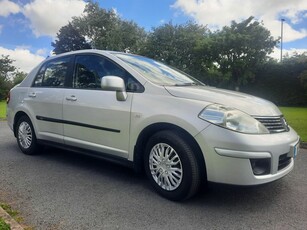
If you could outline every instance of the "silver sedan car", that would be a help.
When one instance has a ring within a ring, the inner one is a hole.
[[[22,83],[12,89],[8,97],[7,114],[8,124],[14,133],[21,151],[26,154],[35,154],[41,152],[44,145],[49,145],[106,159],[133,167],[137,171],[145,171],[154,189],[162,196],[172,200],[182,200],[193,196],[206,181],[212,182],[237,185],[256,185],[274,181],[288,174],[294,168],[294,160],[298,152],[299,138],[295,131],[288,125],[279,109],[271,102],[246,94],[207,86],[190,76],[173,68],[151,59],[135,55],[110,51],[84,50],[59,55],[48,58],[40,64],[26,77]]]

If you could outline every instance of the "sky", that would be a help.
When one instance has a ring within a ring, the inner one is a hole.
[[[256,20],[261,21],[266,28],[270,30],[272,36],[277,39],[281,34],[281,19],[285,19],[283,26],[283,53],[291,55],[298,53],[307,52],[307,0],[199,0],[100,0],[97,1],[102,8],[115,10],[120,17],[125,20],[132,20],[147,31],[151,31],[154,28],[169,22],[176,24],[181,24],[191,20],[195,22],[206,26],[212,31],[220,29],[224,26],[229,26],[232,21],[240,22],[250,16],[254,16]],[[51,42],[56,39],[56,34],[62,26],[65,26],[75,16],[82,16],[86,2],[82,0],[0,0],[0,55],[8,55],[11,59],[15,60],[14,64],[21,71],[28,72],[53,52]],[[278,59],[280,56],[280,49],[276,48],[271,56]]]

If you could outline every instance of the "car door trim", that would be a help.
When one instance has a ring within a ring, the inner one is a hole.
[[[36,116],[36,118],[37,120],[50,122],[66,124],[71,125],[79,126],[89,128],[100,130],[112,132],[118,133],[122,132],[120,130],[109,128],[96,126],[88,124],[81,123],[72,121],[58,119],[45,117],[41,116]]]

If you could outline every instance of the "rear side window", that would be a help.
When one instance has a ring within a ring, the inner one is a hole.
[[[83,89],[101,89],[101,79],[105,76],[111,76],[109,75],[121,77],[125,81],[127,91],[137,92],[143,89],[142,85],[135,80],[128,72],[118,65],[108,59],[101,56],[95,55],[82,55],[76,56],[75,63],[75,71],[73,81],[73,87]]]
[[[59,88],[64,87],[65,83],[65,81],[68,71],[71,58],[69,57],[62,57],[64,58],[60,58],[52,60],[44,64],[39,71],[34,81],[33,86],[34,87],[50,87]]]

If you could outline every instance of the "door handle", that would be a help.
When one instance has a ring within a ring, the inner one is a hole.
[[[66,100],[69,101],[75,101],[78,99],[73,95],[69,96],[71,97],[66,97]]]
[[[30,97],[35,98],[36,97],[36,93],[34,92],[32,92],[27,95]]]

